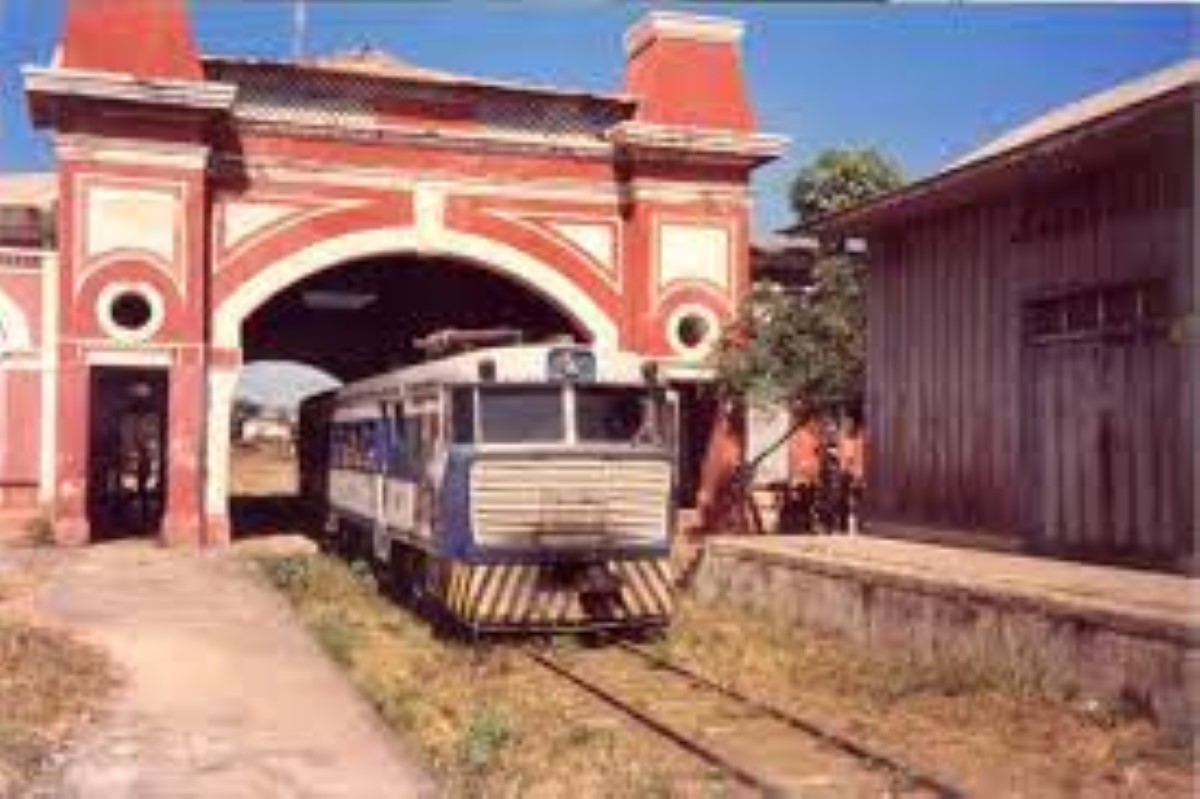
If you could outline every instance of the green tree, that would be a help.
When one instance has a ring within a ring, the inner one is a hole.
[[[715,355],[719,382],[727,393],[759,406],[800,402],[818,413],[858,406],[863,398],[865,371],[865,268],[860,260],[840,254],[818,254],[804,282],[788,288],[766,283],[755,284],[741,309],[737,321],[727,330]],[[873,150],[827,150],[799,172],[790,194],[800,224],[810,223],[820,215],[845,209],[902,185],[902,175],[889,158]]]
[[[823,151],[809,164],[802,168],[791,185],[790,194],[791,205],[799,224],[807,224],[822,216],[840,211],[897,188],[903,184],[903,175],[893,159],[873,148],[855,149],[832,148]]]

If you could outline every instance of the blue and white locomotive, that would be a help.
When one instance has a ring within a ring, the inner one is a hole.
[[[482,349],[386,373],[308,401],[301,408],[301,486],[308,499],[322,507],[329,530],[351,549],[377,561],[397,588],[475,631],[581,629],[666,625],[674,602],[669,556],[674,520],[674,400],[660,381],[656,365],[632,354],[562,344],[510,346]]]

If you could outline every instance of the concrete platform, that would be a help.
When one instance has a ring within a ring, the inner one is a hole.
[[[861,536],[788,537],[783,536],[710,538],[693,580],[701,599],[731,604],[823,632],[837,633],[864,645],[926,661],[942,658],[979,662],[1070,696],[1136,702],[1151,710],[1164,727],[1193,734],[1200,728],[1200,579],[1188,577]]]
[[[262,796],[361,799],[438,796],[436,787],[413,751],[390,732],[338,668],[319,649],[287,605],[248,564],[230,552],[161,548],[147,541],[133,540],[53,553],[56,561],[34,598],[35,610],[49,622],[63,625],[106,650],[122,675],[122,687],[29,795],[59,799],[257,799]]]

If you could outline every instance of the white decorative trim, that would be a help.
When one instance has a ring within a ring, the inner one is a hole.
[[[173,356],[170,351],[137,349],[94,349],[87,352],[85,360],[88,365],[99,366],[158,367],[168,368],[173,365]]]
[[[445,196],[441,188],[428,184],[420,183],[414,188],[413,199],[417,248],[418,252],[424,252],[429,249],[435,249],[438,237],[444,228],[445,212]]]
[[[547,227],[553,232],[565,239],[602,267],[603,271],[611,275],[618,274],[617,256],[618,246],[616,231],[614,225],[609,222],[574,222],[555,220],[547,223]]]
[[[674,213],[655,213],[652,220],[650,249],[653,258],[651,287],[652,305],[657,306],[677,288],[696,287],[718,296],[727,303],[738,297],[742,287],[738,272],[738,254],[745,245],[737,225],[733,224],[729,216],[717,216]],[[686,280],[664,280],[661,271],[661,263],[658,257],[662,249],[661,232],[663,225],[722,226],[728,231],[728,283],[725,287],[710,281]]]
[[[205,465],[205,513],[210,517],[225,517],[228,512],[228,497],[230,461],[230,442],[232,427],[232,407],[240,373],[240,367],[225,368],[210,367],[208,377],[208,390]]]
[[[73,179],[75,198],[73,205],[75,275],[72,289],[76,294],[90,278],[113,260],[141,257],[145,263],[161,273],[174,285],[180,296],[186,298],[187,292],[184,265],[179,262],[186,257],[189,229],[183,216],[189,203],[189,187],[187,181],[122,177],[105,173],[77,172]],[[114,186],[130,186],[137,190],[149,192],[171,193],[175,196],[176,212],[171,228],[174,243],[171,253],[173,257],[170,261],[147,248],[123,246],[119,249],[108,249],[102,256],[99,250],[89,251],[88,246],[92,221],[88,199],[89,195],[96,190],[110,189]],[[101,258],[90,257],[93,252]]]
[[[330,139],[342,141],[368,140],[372,142],[389,145],[461,150],[468,149],[474,152],[507,154],[516,153],[534,153],[606,160],[612,156],[613,144],[604,138],[573,137],[569,139],[549,139],[541,136],[498,132],[485,130],[467,130],[415,128],[375,125],[357,127],[349,127],[332,122],[274,122],[260,121],[239,115],[237,119],[238,129],[250,132],[281,133],[290,137],[305,139]]]
[[[305,200],[279,193],[267,195],[255,194],[248,198],[228,198],[214,205],[218,210],[218,223],[213,225],[214,242],[219,228],[223,245],[214,249],[214,273],[220,273],[224,267],[251,247],[271,236],[325,214],[347,210],[365,205],[368,201],[361,199],[312,199],[311,186],[305,186]],[[265,215],[259,215],[259,220],[265,220],[259,226],[242,231],[240,236],[232,239],[228,233],[231,210],[244,205],[270,206],[283,211],[291,211],[268,220]]]
[[[732,235],[728,225],[709,223],[656,221],[655,256],[657,264],[657,288],[660,293],[673,284],[703,283],[713,286],[728,294],[732,283]]]
[[[621,226],[620,218],[615,216],[560,213],[552,211],[534,211],[523,209],[489,208],[484,211],[486,215],[498,217],[532,232],[540,237],[546,237],[577,253],[603,281],[611,287],[620,290],[623,277],[621,266],[623,261],[620,236]],[[586,249],[581,242],[571,238],[562,228],[581,228],[603,227],[609,231],[609,252],[606,256],[602,249],[598,252]]]
[[[522,180],[518,183],[499,181],[493,178],[475,178],[448,171],[427,170],[418,172],[386,168],[352,167],[340,164],[337,170],[330,170],[327,162],[257,156],[246,158],[224,154],[217,157],[223,166],[246,172],[251,180],[294,185],[300,190],[311,192],[313,185],[410,190],[420,184],[442,187],[448,195],[496,197],[618,204],[623,200],[628,187],[633,187],[639,198],[681,202],[705,201],[715,199],[725,202],[747,202],[751,195],[746,183],[725,181],[717,182],[675,181],[636,179],[628,184],[565,178]]]
[[[493,240],[446,228],[427,229],[420,239],[415,228],[397,228],[363,230],[326,239],[277,261],[242,283],[215,311],[213,327],[213,346],[232,349],[240,348],[242,323],[255,309],[286,288],[304,278],[336,265],[364,258],[417,252],[467,259],[482,268],[510,277],[549,299],[585,329],[596,345],[616,347],[619,339],[616,323],[585,292],[552,267],[520,250]]]
[[[59,356],[58,349],[59,319],[59,260],[57,256],[48,256],[43,260],[41,302],[43,327],[41,345],[43,366],[40,401],[39,472],[38,502],[47,509],[53,502],[56,490],[57,476],[57,444]]]
[[[33,340],[26,315],[18,305],[0,288],[0,357],[29,352],[33,350]]]
[[[26,92],[31,95],[62,95],[134,102],[146,104],[190,108],[211,111],[222,111],[232,107],[237,91],[236,85],[214,82],[157,78],[151,79],[122,73],[54,67],[24,66],[22,70]]]
[[[164,302],[160,293],[150,284],[141,282],[115,281],[105,286],[100,292],[95,303],[95,312],[97,321],[102,330],[114,340],[123,343],[136,343],[145,341],[153,337],[159,330],[165,320]],[[113,305],[120,295],[128,293],[137,295],[146,301],[149,307],[150,315],[146,323],[140,328],[133,330],[120,326],[113,317]]]
[[[668,125],[631,120],[615,124],[606,133],[606,137],[618,146],[644,148],[654,150],[681,151],[691,157],[706,155],[744,157],[760,162],[774,159],[782,155],[791,140],[786,136],[757,133],[749,133],[733,130],[677,125]]]
[[[666,322],[667,339],[672,348],[681,358],[691,361],[701,361],[710,354],[719,339],[722,327],[720,319],[712,309],[701,304],[689,303],[677,307],[669,316]],[[708,324],[706,337],[696,346],[688,346],[679,338],[678,331],[679,324],[684,317],[691,315],[698,316]]]
[[[163,167],[199,170],[207,167],[210,148],[206,145],[202,145],[68,133],[59,133],[54,136],[56,157],[61,161],[85,161],[109,164]]]
[[[719,44],[738,44],[744,36],[744,24],[737,19],[699,15],[669,11],[651,11],[629,28],[622,39],[627,57],[632,57],[655,38],[667,38]]]
[[[691,361],[671,359],[659,359],[662,377],[668,381],[691,382],[710,382],[716,379],[717,371],[714,367]]]
[[[13,357],[0,355],[0,371],[9,372],[41,372],[44,366],[43,362],[38,356],[31,354],[20,354]]]
[[[155,256],[166,264],[173,264],[177,256],[176,226],[178,222],[178,197],[175,191],[138,186],[128,188],[97,184],[86,186],[84,200],[88,224],[85,232],[84,255],[89,262],[106,253],[121,249],[142,250]]]
[[[247,201],[232,201],[222,205],[222,250],[231,250],[244,240],[260,230],[273,226],[302,209],[298,205],[263,201],[245,200]]]

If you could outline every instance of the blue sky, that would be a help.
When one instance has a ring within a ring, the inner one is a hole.
[[[764,131],[789,135],[794,143],[785,159],[757,173],[755,226],[760,234],[789,223],[786,188],[797,168],[824,147],[874,145],[896,157],[910,178],[927,174],[976,146],[1053,107],[1198,53],[1200,8],[1175,5],[955,5],[852,6],[796,3],[653,5],[736,17],[746,22],[745,60],[748,79]],[[396,2],[308,2],[308,52],[329,52],[369,43],[419,65],[466,73],[597,90],[619,89],[623,62],[621,35],[650,5],[630,2],[442,3]],[[50,156],[45,136],[30,129],[21,92],[19,65],[48,62],[61,24],[62,4],[59,0],[0,0],[0,172],[48,167]],[[195,0],[191,3],[196,33],[205,52],[286,57],[291,53],[292,3],[267,0]],[[269,395],[272,377],[257,378],[251,373],[242,389],[256,395],[258,382]]]
[[[747,3],[743,4],[657,5],[738,17],[747,23],[745,54],[748,79],[764,130],[789,135],[794,142],[786,159],[761,171],[756,181],[758,230],[762,232],[787,224],[786,187],[797,167],[825,146],[876,145],[895,156],[910,177],[926,174],[975,146],[1045,110],[1197,52],[1197,9],[1183,6],[863,6]],[[622,68],[621,34],[649,5],[638,3],[309,2],[308,50],[319,54],[370,42],[417,64],[468,73],[600,90],[619,88]],[[0,0],[0,171],[45,167],[50,157],[44,136],[30,129],[20,89],[19,65],[48,61],[60,27],[62,3],[55,0]],[[205,52],[289,56],[292,3],[269,0],[193,0],[194,27]]]

